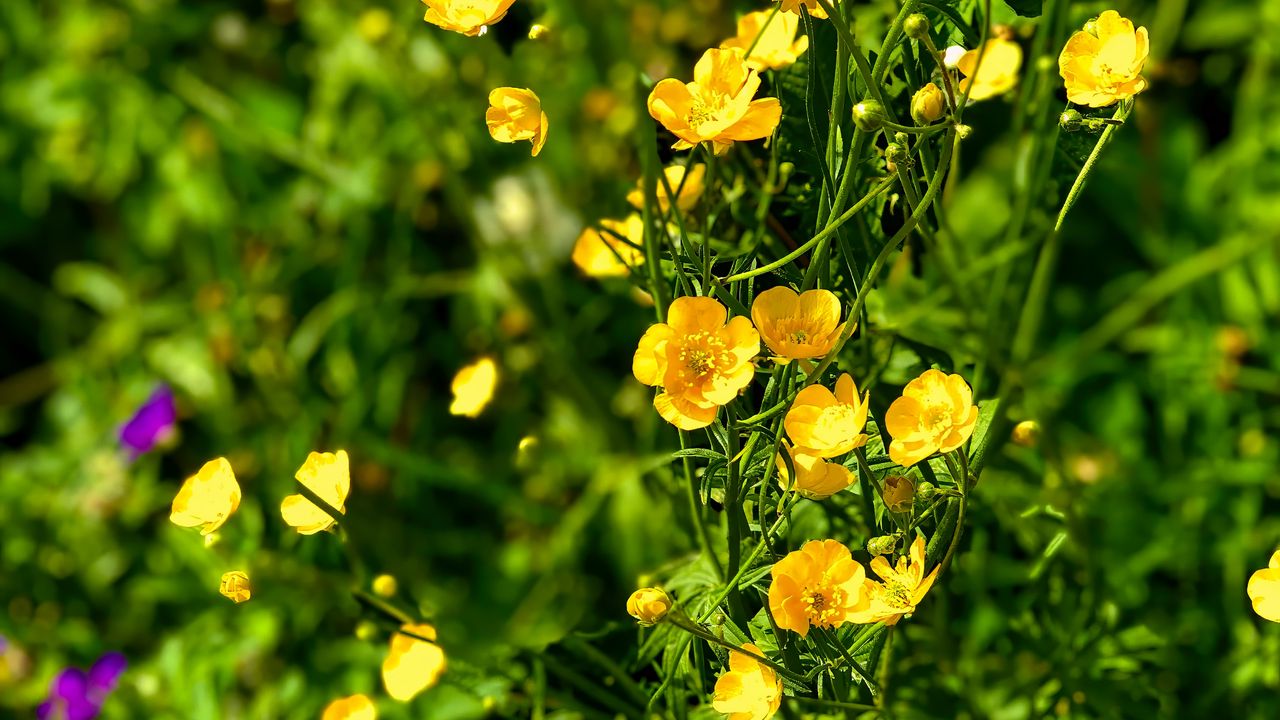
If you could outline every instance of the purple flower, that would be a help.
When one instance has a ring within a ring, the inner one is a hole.
[[[134,459],[152,450],[154,446],[172,433],[176,423],[176,410],[173,394],[168,386],[162,384],[120,429],[119,434],[120,443],[130,452],[130,458]]]
[[[121,653],[107,653],[97,660],[87,673],[79,668],[66,668],[56,676],[51,684],[48,699],[37,708],[37,720],[92,720],[97,717],[106,698],[115,687],[128,662]]]

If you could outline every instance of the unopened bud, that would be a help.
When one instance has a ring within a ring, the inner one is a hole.
[[[930,82],[918,90],[913,97],[911,103],[911,116],[918,126],[929,125],[942,117],[945,111],[945,99],[941,90],[935,83]]]
[[[886,507],[892,512],[899,513],[909,512],[913,506],[915,487],[909,478],[899,475],[892,475],[884,478],[882,498]]]
[[[887,160],[895,170],[898,167],[906,168],[911,166],[910,156],[905,147],[897,143],[890,143],[887,147],[885,152]]]
[[[927,17],[920,13],[913,13],[906,18],[903,25],[903,31],[909,37],[918,40],[924,39],[928,34],[931,28],[930,23]]]
[[[960,140],[966,140],[972,135],[973,131],[972,125],[958,124],[955,127],[956,134]]]
[[[377,637],[378,631],[376,624],[371,621],[363,620],[358,623],[355,629],[355,636],[362,641],[370,641]]]
[[[936,486],[927,481],[922,483],[921,483],[917,489],[916,494],[923,502],[930,502],[939,492]]]
[[[1059,120],[1059,124],[1062,129],[1068,132],[1074,132],[1080,129],[1084,121],[1083,115],[1074,109],[1068,109],[1061,114]]]
[[[1011,439],[1015,444],[1025,447],[1034,447],[1038,442],[1041,430],[1039,424],[1033,420],[1025,420],[1016,424],[1011,434]]]
[[[895,535],[889,535],[871,538],[867,543],[866,547],[868,552],[873,555],[889,555],[895,551],[899,542],[899,538]]]
[[[887,118],[883,106],[877,101],[868,99],[855,104],[852,109],[853,119],[856,127],[863,132],[873,132],[882,128]]]
[[[398,583],[395,577],[389,574],[381,574],[374,578],[372,585],[373,592],[377,595],[386,598],[390,598],[396,595],[398,588]]]
[[[642,625],[650,626],[655,624],[664,618],[672,607],[672,602],[670,598],[661,588],[650,587],[639,589],[632,593],[627,602],[627,612],[635,618]]]
[[[531,40],[537,40],[545,36],[550,32],[549,28],[541,24],[533,24],[528,31],[528,38]]]

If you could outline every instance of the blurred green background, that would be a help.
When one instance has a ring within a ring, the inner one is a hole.
[[[452,666],[441,685],[408,706],[380,700],[385,718],[524,717],[546,667],[600,676],[587,640],[625,665],[637,638],[622,605],[638,581],[695,548],[667,456],[678,444],[628,370],[636,340],[653,317],[625,281],[591,282],[567,263],[573,240],[586,223],[627,213],[624,195],[638,177],[643,78],[684,77],[701,50],[733,34],[734,14],[766,4],[723,1],[522,0],[480,40],[423,24],[421,3],[356,1],[4,0],[0,13],[0,632],[11,644],[0,664],[0,715],[28,717],[59,668],[119,649],[132,663],[103,718],[313,718],[336,696],[378,691],[386,632],[355,634],[373,615],[349,591],[382,571],[400,579],[399,602],[435,619]],[[1002,447],[983,477],[956,567],[895,640],[893,678],[906,717],[1280,717],[1280,628],[1252,615],[1243,585],[1280,542],[1280,87],[1280,2],[1162,0],[1114,5],[1152,33],[1151,87],[1110,149],[1071,218],[1026,394],[1009,411],[1011,420],[1036,418],[1045,429],[1039,448]],[[1005,235],[1020,181],[1019,139],[1003,99],[972,108],[959,181],[947,199],[957,235],[1029,266],[1035,245]],[[341,449],[351,453],[350,556],[334,535],[299,537],[280,521],[278,507],[308,451]],[[879,333],[980,356],[983,339],[934,296],[901,277],[870,304]],[[245,500],[213,549],[167,520],[180,481],[218,455],[232,460]],[[536,89],[551,120],[544,153],[490,141],[483,120],[488,89],[502,84]],[[131,464],[117,448],[116,429],[161,381],[178,394],[179,437]],[[502,377],[492,406],[474,421],[447,414],[453,372],[483,354],[497,358]],[[611,711],[553,672],[562,718]],[[254,578],[255,599],[237,606],[216,594],[220,573],[242,567]],[[874,1],[860,11],[875,38],[896,5]],[[1068,12],[1075,26],[1112,4],[1075,1]],[[997,2],[997,15],[1027,39],[1035,26]],[[909,378],[886,372],[880,403]],[[1063,136],[1062,163],[1090,140]],[[525,37],[534,22],[550,29],[536,41]],[[808,528],[828,528],[816,504]]]

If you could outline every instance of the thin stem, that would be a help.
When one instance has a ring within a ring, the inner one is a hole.
[[[702,505],[699,499],[699,488],[697,479],[693,471],[691,462],[688,457],[683,457],[682,461],[688,492],[689,509],[703,552],[708,558],[719,579],[724,580],[725,574],[713,550],[710,535],[705,523],[702,512]],[[679,436],[682,450],[688,449],[688,432],[681,430]]]
[[[747,656],[771,668],[777,673],[803,685],[806,681],[804,677],[789,670],[763,656],[735,645],[716,636],[708,631],[673,612],[666,616],[666,621],[706,641]]]

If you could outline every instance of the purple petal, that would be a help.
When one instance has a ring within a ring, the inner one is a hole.
[[[51,683],[49,700],[60,700],[65,702],[84,701],[87,690],[87,675],[78,668],[66,668],[57,675]]]
[[[157,443],[171,432],[176,422],[176,408],[172,392],[168,386],[162,385],[151,396],[121,428],[119,432],[120,442],[136,457],[150,451]]]
[[[46,700],[37,707],[36,714],[37,720],[53,720],[53,705],[51,701]]]
[[[104,655],[97,660],[89,671],[88,677],[89,693],[104,696],[114,689],[120,677],[127,667],[127,660],[123,654],[112,652]]]

